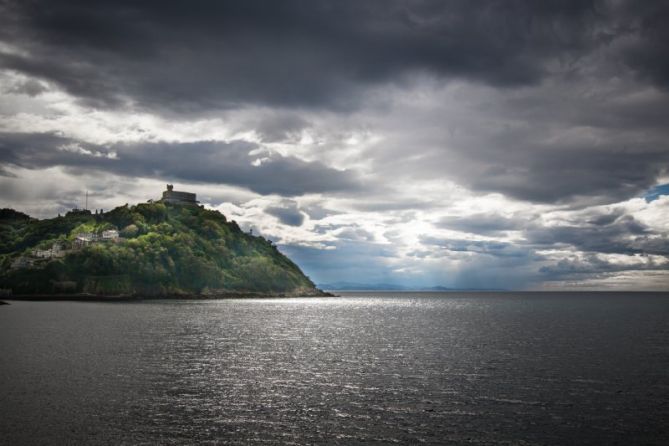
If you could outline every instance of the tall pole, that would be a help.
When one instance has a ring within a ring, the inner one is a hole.
[[[85,210],[89,209],[88,208],[88,192],[86,189],[86,195],[85,206]]]

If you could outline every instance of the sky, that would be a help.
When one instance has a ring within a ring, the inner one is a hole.
[[[384,283],[415,287],[557,290],[669,290],[669,42],[669,1],[586,1],[314,0],[246,1],[0,0],[0,207],[11,207],[42,219],[83,205],[88,190],[90,208],[106,209],[158,198],[168,182],[178,190],[197,192],[199,201],[274,242],[317,283]]]

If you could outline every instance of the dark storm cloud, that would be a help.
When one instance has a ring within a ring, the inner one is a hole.
[[[124,177],[235,185],[260,193],[289,197],[315,193],[300,200],[270,200],[265,211],[287,226],[302,226],[296,233],[309,231],[328,242],[305,241],[327,249],[290,247],[299,262],[324,281],[393,282],[394,275],[435,268],[423,277],[455,284],[521,284],[538,275],[547,280],[596,277],[626,271],[664,268],[656,256],[669,258],[669,239],[657,221],[662,200],[635,217],[622,201],[643,196],[648,202],[665,194],[669,174],[669,2],[632,0],[302,0],[168,2],[141,0],[0,0],[0,86],[4,94],[2,130],[18,132],[0,134],[0,180],[4,199],[33,201],[38,195],[50,203],[58,192],[31,194],[30,180],[42,175],[43,168],[64,166],[65,173],[44,170],[44,184],[56,184],[55,178],[84,179],[88,190],[91,176],[107,172]],[[78,140],[146,115],[152,123],[144,134],[151,142],[123,142],[129,133],[118,131],[118,141],[105,146]],[[190,122],[221,124],[226,134],[251,135],[254,141],[154,142],[165,138],[190,139]],[[337,213],[371,213],[370,222],[382,228],[387,243],[381,244],[367,226],[337,223],[325,218]],[[434,229],[416,240],[395,226],[417,221],[434,223]],[[514,201],[501,216],[491,211],[505,202],[495,194],[542,205],[549,215],[542,219],[535,206]],[[460,198],[477,201],[483,194],[492,194],[471,209],[458,206]],[[437,219],[445,213],[477,212],[475,215]],[[621,203],[605,212],[592,204]],[[58,128],[62,133],[27,133]],[[92,113],[91,123],[83,122],[82,113]]]
[[[642,76],[650,79],[665,88],[669,87],[669,44],[669,29],[667,25],[669,18],[669,3],[665,1],[653,1],[649,2],[623,2],[622,11],[629,19],[627,26],[636,29],[635,38],[625,46],[624,55],[626,62]]]
[[[512,149],[500,153],[500,158],[507,156],[496,166],[491,166],[479,175],[465,179],[474,190],[503,193],[509,196],[529,201],[551,203],[566,201],[579,196],[601,197],[602,201],[618,201],[640,195],[654,185],[658,177],[667,172],[669,165],[669,153],[666,143],[658,141],[655,145],[648,147],[641,140],[636,147],[603,150],[595,145],[585,145],[578,148],[568,145],[554,145],[550,147],[528,147],[524,150]]]
[[[361,86],[400,81],[404,74],[421,71],[448,77],[465,78],[497,86],[519,86],[537,83],[548,74],[547,65],[558,60],[567,65],[586,52],[610,42],[612,29],[618,26],[618,9],[603,1],[466,1],[398,0],[280,1],[207,1],[171,2],[116,0],[112,1],[16,1],[3,1],[0,37],[21,51],[0,53],[0,63],[6,67],[54,82],[72,94],[98,105],[117,106],[129,98],[142,106],[181,111],[195,111],[237,106],[241,103],[259,103],[288,106],[351,107]],[[634,64],[645,73],[665,72],[651,63],[660,38],[645,35],[642,30],[631,30],[649,42],[649,55]],[[642,27],[659,7],[647,7],[632,16]]]
[[[485,91],[467,86],[459,99],[450,93],[443,93],[444,109],[420,114],[416,117],[397,114],[385,130],[396,138],[380,144],[375,170],[389,177],[440,179],[446,177],[470,190],[488,193],[501,193],[509,197],[532,202],[600,204],[617,202],[643,195],[669,172],[669,119],[666,111],[669,107],[669,93],[626,79],[626,81],[592,78],[581,83],[556,81],[557,87],[546,86],[511,92],[499,90]],[[413,151],[406,148],[420,148],[419,156]],[[460,107],[456,108],[448,103],[457,103]]]
[[[212,141],[205,141],[186,143],[153,143],[117,144],[109,146],[94,145],[51,134],[0,133],[0,166],[14,165],[30,169],[37,169],[55,166],[100,170],[126,176],[155,178],[178,179],[185,181],[235,185],[247,188],[261,194],[300,195],[311,192],[316,193],[354,190],[361,187],[356,178],[348,172],[329,168],[318,162],[306,162],[294,157],[285,157],[266,153],[256,156],[249,153],[259,148],[256,144],[240,141],[227,143]]]
[[[621,79],[634,78],[666,88],[669,77],[666,31],[663,20],[669,13],[668,2],[602,1],[447,1],[415,0],[238,2],[226,1],[165,2],[145,1],[4,1],[0,17],[0,39],[17,51],[0,51],[0,66],[46,80],[97,107],[115,107],[130,103],[160,112],[198,113],[234,109],[247,104],[269,105],[270,114],[250,124],[264,142],[284,141],[312,124],[300,112],[305,107],[345,110],[359,105],[369,87],[388,84],[405,85],[408,74],[428,73],[441,80],[462,79],[495,87],[499,91],[531,85],[544,87],[562,79],[568,89],[582,90],[583,100],[575,100],[572,91],[554,91],[504,100],[491,118],[476,123],[480,128],[508,117],[530,125],[486,134],[462,144],[461,130],[454,128],[452,138],[432,128],[425,135],[433,140],[401,141],[421,150],[425,165],[412,166],[400,156],[392,157],[405,171],[443,175],[444,153],[437,151],[432,155],[426,148],[448,146],[456,167],[446,173],[470,190],[501,193],[522,200],[549,203],[563,202],[586,196],[609,202],[636,196],[653,186],[668,167],[666,98],[635,102],[615,101],[629,92]],[[602,133],[590,142],[546,141],[545,134],[556,127],[566,131],[575,127],[592,128]],[[593,84],[619,86],[611,94],[589,95],[586,79]],[[35,82],[19,91],[37,95],[40,91]]]

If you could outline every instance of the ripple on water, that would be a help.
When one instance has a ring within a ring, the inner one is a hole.
[[[33,443],[146,444],[310,444],[416,444],[560,444],[577,438],[579,444],[667,444],[669,411],[668,299],[643,295],[521,296],[461,295],[356,296],[333,299],[292,299],[119,303],[17,302],[0,310],[0,395],[0,430],[6,444]]]

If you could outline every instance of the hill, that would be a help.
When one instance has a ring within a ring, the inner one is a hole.
[[[189,206],[156,202],[118,207],[109,212],[93,214],[89,211],[73,211],[57,218],[38,220],[11,209],[0,209],[0,287],[2,294],[27,295],[88,294],[98,296],[124,295],[161,296],[290,295],[323,295],[292,261],[282,254],[273,243],[263,238],[244,233],[234,221],[228,221],[223,214],[197,205]]]

